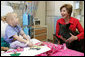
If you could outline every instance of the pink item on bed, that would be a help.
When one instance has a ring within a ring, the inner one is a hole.
[[[64,50],[60,51],[62,52],[58,52],[50,56],[84,56],[84,53],[79,52],[74,50],[68,49]]]
[[[47,45],[51,50],[43,53],[41,54],[35,55],[38,56],[84,56],[84,53],[79,52],[74,50],[68,49],[66,46],[66,44],[60,45],[54,44],[50,42],[42,42],[41,46],[42,45]],[[37,45],[41,44],[39,43],[35,44]]]
[[[19,52],[23,51],[23,48],[19,48],[17,49],[10,50],[6,52],[5,53],[15,52]]]
[[[41,54],[36,55],[36,56],[40,56],[44,55],[47,56],[45,55],[50,56],[63,49],[64,49],[64,46],[66,45],[60,45],[54,44],[50,42],[42,42],[41,46],[42,45],[47,45],[51,50]],[[37,45],[41,44],[39,43],[35,44]]]

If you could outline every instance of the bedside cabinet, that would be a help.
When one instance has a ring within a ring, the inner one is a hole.
[[[38,25],[39,26],[34,26],[32,27],[34,32],[33,34],[33,38],[37,39],[41,41],[45,41],[47,38],[47,27],[42,26],[44,27],[42,27]]]

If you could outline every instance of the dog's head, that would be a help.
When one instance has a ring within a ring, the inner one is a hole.
[[[70,23],[65,25],[59,23],[60,28],[65,29],[69,29]]]
[[[65,25],[59,23],[59,35],[61,35],[66,38],[70,37],[69,36],[69,32],[70,30],[69,29],[70,23]]]
[[[61,34],[69,31],[69,29],[70,23],[65,25],[59,23],[60,33]]]

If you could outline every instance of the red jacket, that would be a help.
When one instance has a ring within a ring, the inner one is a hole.
[[[78,40],[83,39],[84,39],[84,30],[78,19],[71,17],[70,18],[69,24],[70,22],[71,24],[69,28],[70,29],[75,32],[77,27],[77,30],[78,28],[79,34],[77,35],[78,39]],[[56,28],[56,35],[59,39],[61,36],[62,35],[58,35],[59,31],[59,23],[64,24],[66,24],[63,18],[62,18],[58,20],[57,19]]]

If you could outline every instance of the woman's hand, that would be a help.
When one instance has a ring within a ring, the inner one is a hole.
[[[70,33],[71,37],[70,38],[66,40],[66,42],[71,43],[73,41],[78,39],[77,36],[75,36]]]

